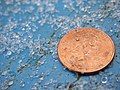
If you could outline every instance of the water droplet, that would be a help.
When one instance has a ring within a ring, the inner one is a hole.
[[[34,86],[32,86],[31,90],[38,90],[38,88],[35,84]]]
[[[12,80],[8,82],[8,84],[9,86],[13,85],[14,82]]]
[[[53,68],[56,69],[58,67],[54,66]]]
[[[43,76],[38,79],[42,80],[44,79],[44,78]]]
[[[85,52],[84,55],[87,56],[88,54],[88,52]]]
[[[107,77],[103,77],[102,76],[101,81],[103,84],[107,83],[108,79]]]
[[[22,63],[22,60],[19,60],[18,64],[19,62],[19,64]]]
[[[6,55],[9,56],[12,54],[11,50],[10,52],[9,50]]]
[[[44,61],[39,61],[41,60],[37,61],[37,65],[43,65],[44,63]]]
[[[75,38],[76,41],[79,41],[79,38]]]
[[[64,8],[67,8],[67,5],[64,5]]]
[[[63,70],[66,70],[66,67],[63,67]]]
[[[111,32],[113,32],[112,28],[110,31]]]
[[[20,82],[20,87],[24,87],[25,85],[25,83],[22,79]]]
[[[30,54],[34,55],[36,53],[34,51]]]
[[[25,28],[22,28],[23,31],[25,31]]]

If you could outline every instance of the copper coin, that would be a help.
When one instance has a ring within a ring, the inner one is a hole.
[[[114,56],[115,51],[115,47],[113,42],[111,38],[104,32],[101,30],[100,30],[93,28],[76,28],[78,29],[71,30],[65,35],[63,36],[58,45],[58,54],[59,58],[63,65],[69,69],[70,70],[78,72],[85,73],[95,72],[100,70],[107,66],[112,60]]]

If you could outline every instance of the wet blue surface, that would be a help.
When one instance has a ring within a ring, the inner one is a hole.
[[[0,90],[72,90],[89,90],[91,87],[91,90],[119,90],[120,88],[120,30],[120,0],[1,0],[0,3]],[[57,45],[62,36],[72,29],[77,27],[92,27],[99,28],[106,32],[113,40],[115,44],[116,48],[116,53],[113,62],[105,69],[99,72],[92,75],[88,74],[89,75],[83,75],[73,72],[71,72],[65,68],[59,61],[57,53]],[[78,1],[80,1],[78,5]]]

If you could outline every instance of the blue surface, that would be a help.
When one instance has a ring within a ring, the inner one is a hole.
[[[0,90],[90,90],[88,89],[95,90],[120,90],[120,1],[118,0],[1,0],[0,3]],[[99,28],[106,32],[113,40],[115,44],[116,48],[116,53],[113,62],[106,68],[98,73],[93,74],[83,75],[70,71],[63,66],[59,61],[57,53],[57,45],[62,36],[70,30],[77,27],[92,27]],[[79,5],[77,1],[80,1]]]

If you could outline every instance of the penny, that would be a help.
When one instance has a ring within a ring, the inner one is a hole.
[[[101,30],[94,28],[75,28],[77,29],[70,30],[67,34],[63,36],[58,45],[58,55],[60,60],[64,66],[70,70],[78,72],[85,73],[95,72],[100,70],[106,67],[112,60],[114,56],[115,51],[115,47],[113,42],[111,38],[104,32]]]

